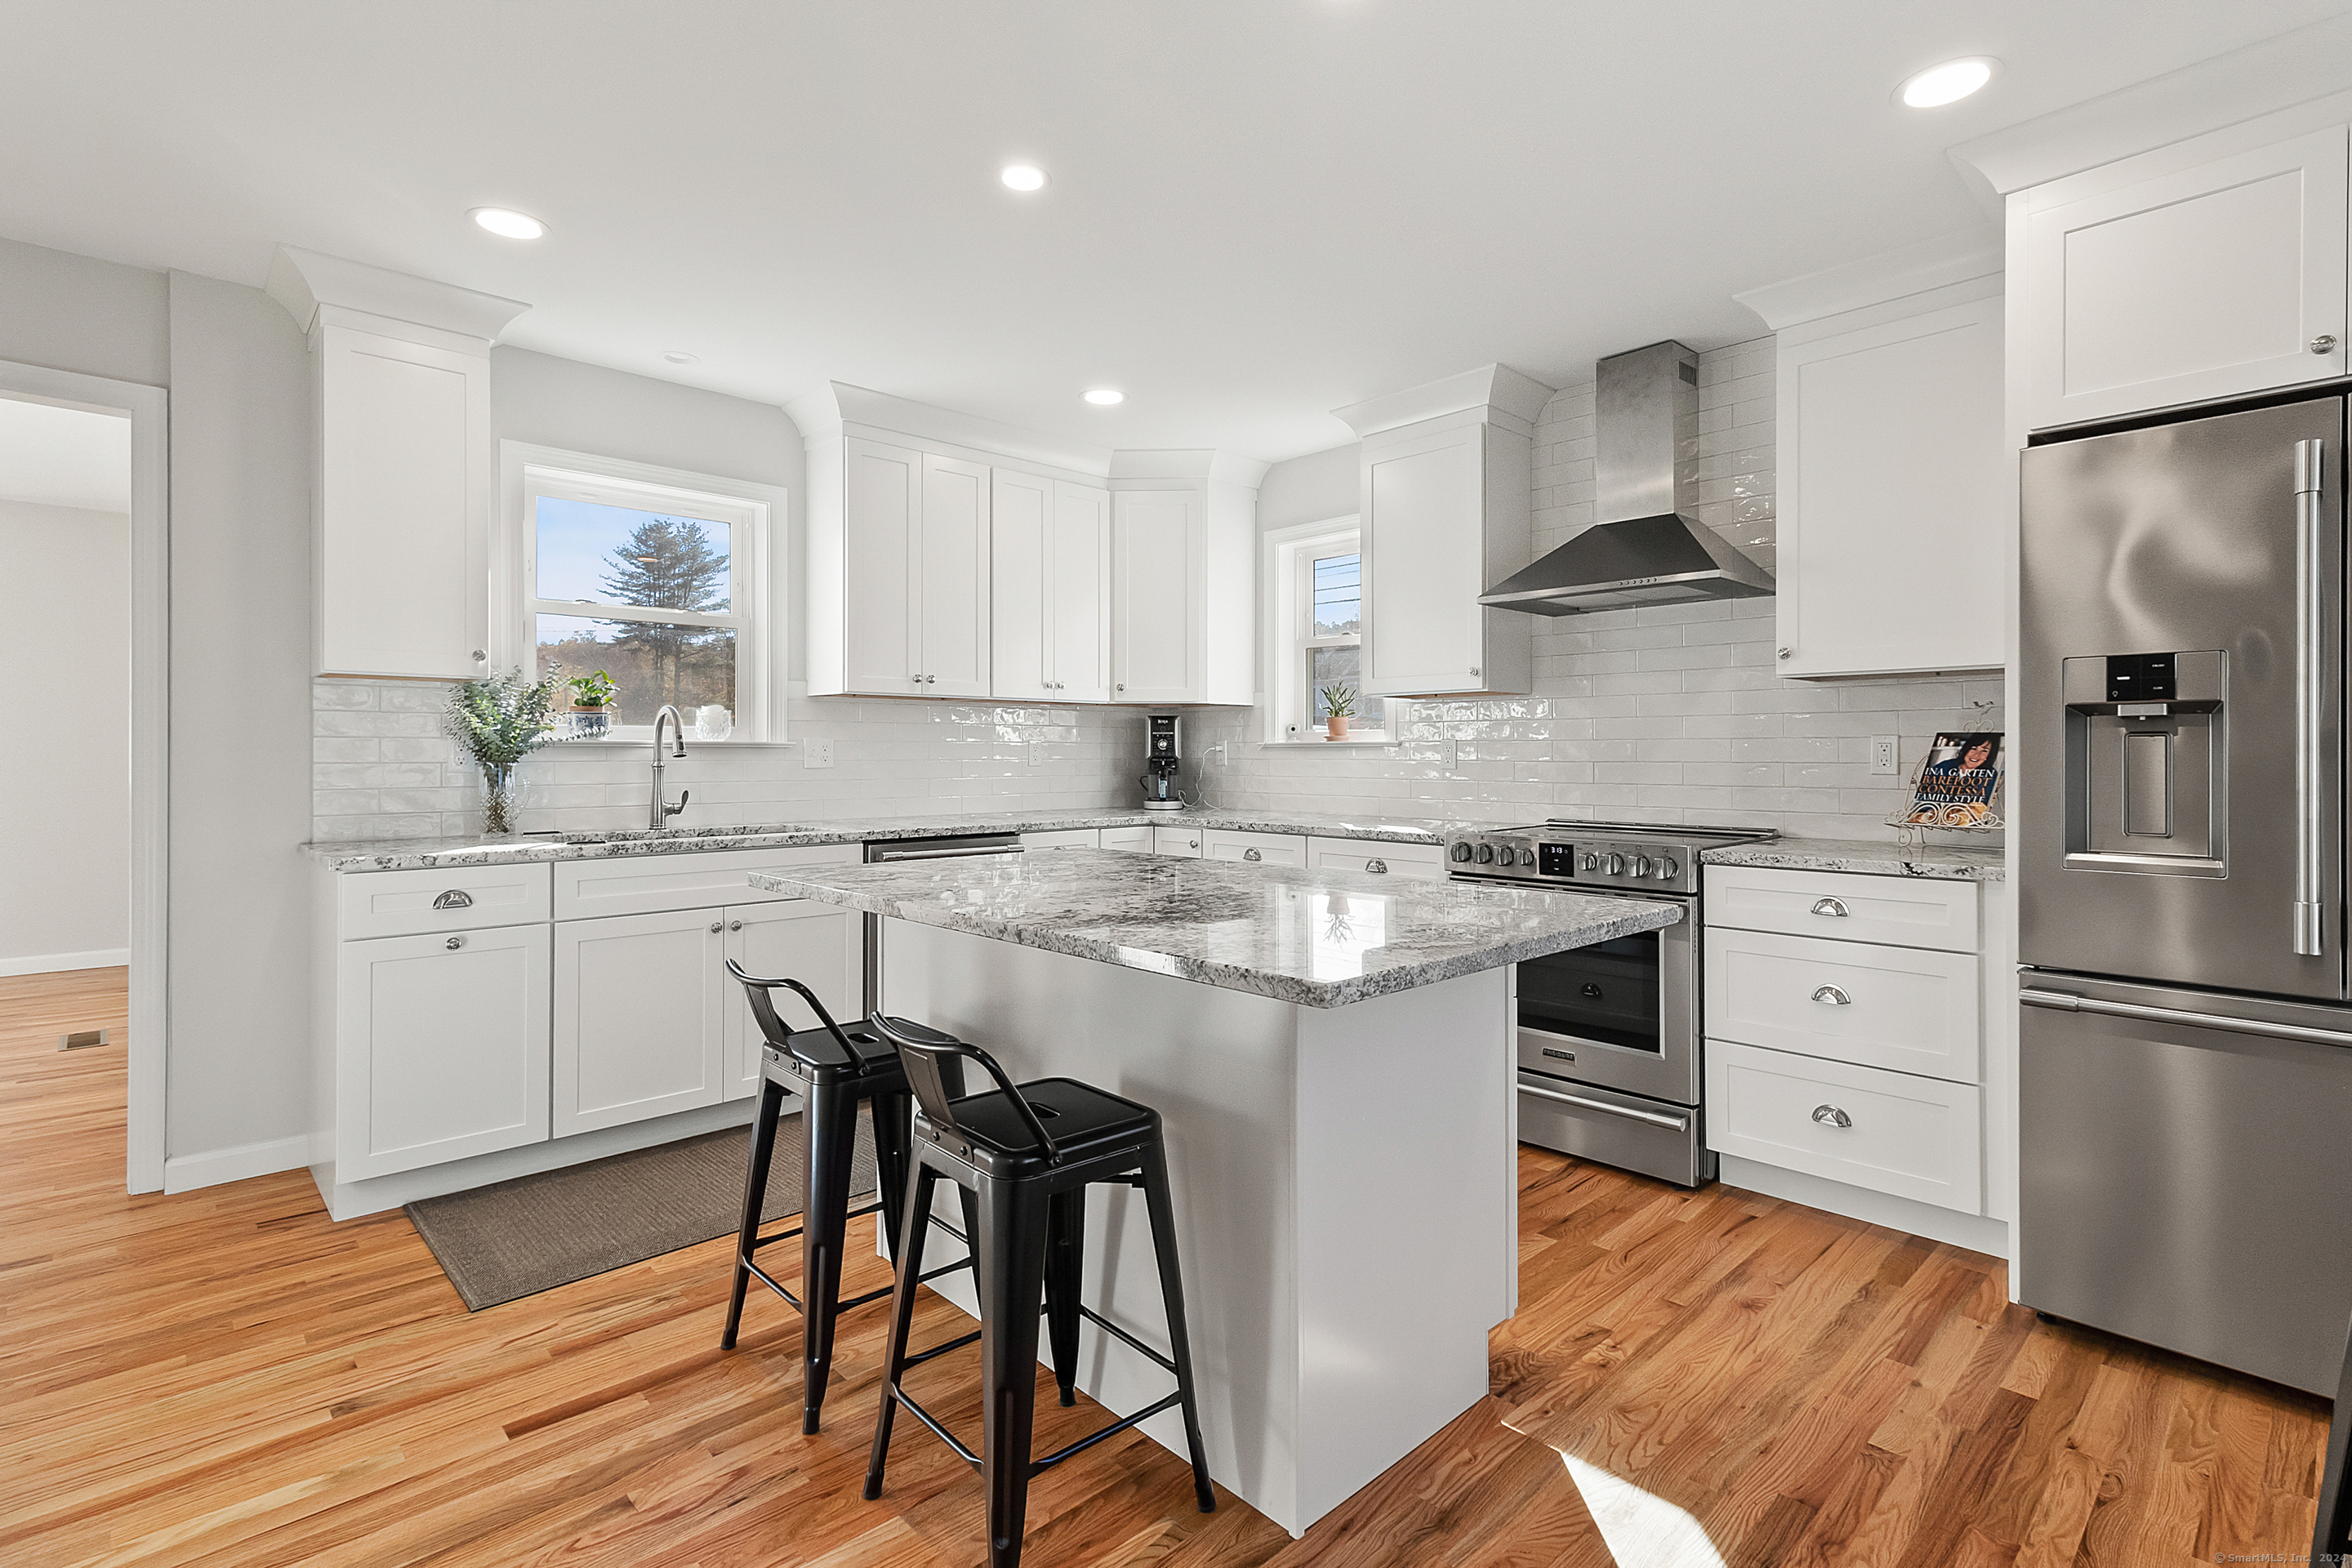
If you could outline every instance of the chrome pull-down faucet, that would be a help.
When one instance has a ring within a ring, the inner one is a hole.
[[[683,790],[675,805],[665,802],[663,727],[666,722],[671,727],[675,757],[686,756],[681,714],[674,705],[664,705],[657,713],[654,725],[652,767],[652,784],[648,825],[651,829],[659,830],[665,826],[668,818],[683,811],[690,795],[690,790]]]

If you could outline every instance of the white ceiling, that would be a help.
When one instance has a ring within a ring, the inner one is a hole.
[[[127,514],[130,503],[131,446],[129,418],[0,396],[0,501],[20,501]]]
[[[0,0],[0,235],[257,285],[279,240],[533,302],[507,342],[779,403],[834,378],[1109,447],[1216,446],[1276,459],[1349,439],[1328,410],[1499,359],[1553,384],[1583,377],[1593,357],[1670,335],[1706,349],[1759,331],[1730,294],[1989,219],[1943,153],[1951,144],[2343,11],[2343,0],[2005,0],[1936,5],[1869,0],[1036,0],[947,5],[923,0],[715,0],[665,5],[580,0],[408,0],[370,6],[247,0],[232,6]],[[1948,110],[1910,111],[1889,101],[1899,79],[1938,59],[1982,52],[2006,62],[1991,88]],[[485,203],[536,213],[552,231],[532,245],[493,238],[465,218]],[[1028,198],[1001,189],[994,171],[1016,156],[1040,163],[1054,183]],[[1119,409],[1088,409],[1079,392],[1107,383],[1130,395]],[[659,359],[669,349],[701,356],[683,372]]]

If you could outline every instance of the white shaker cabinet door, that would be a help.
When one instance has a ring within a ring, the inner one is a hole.
[[[2021,274],[2011,279],[2021,320],[2026,424],[2038,428],[2342,375],[2347,369],[2347,131],[2339,126],[2028,212]],[[2119,181],[2131,177],[2128,162],[2115,171]]]
[[[1114,498],[1113,590],[1113,700],[1133,703],[1171,703],[1199,700],[1205,669],[1205,623],[1201,611],[1205,564],[1204,520],[1201,497],[1188,490],[1118,492]]]
[[[991,684],[997,699],[1032,702],[1054,700],[1052,626],[1054,584],[1052,546],[1055,480],[1001,468],[992,475],[991,554],[992,563]]]
[[[837,1022],[845,1025],[863,1016],[863,919],[856,911],[804,900],[726,909],[725,955],[757,977],[796,979],[814,990]],[[762,1036],[740,984],[721,972],[726,990],[726,1099],[755,1094],[760,1085]],[[796,994],[782,989],[770,993],[784,1023],[795,1029],[822,1027],[814,1011]]]
[[[1361,458],[1363,689],[1372,695],[1403,695],[1530,689],[1532,617],[1522,612],[1482,607],[1477,596],[1526,563],[1529,525],[1529,438],[1477,419],[1412,427],[1365,439]]]
[[[1106,702],[1111,699],[1110,639],[1111,503],[1108,489],[1057,480],[1053,487],[1045,612],[1053,700]]]
[[[922,695],[936,697],[984,698],[990,694],[991,626],[990,468],[957,459],[928,455],[923,458],[919,573]]]
[[[725,910],[709,909],[557,922],[555,927],[551,1125],[559,1137],[718,1103],[724,1097],[726,987],[732,984],[723,969]]]
[[[923,455],[914,450],[853,437],[844,441],[841,543],[843,685],[848,691],[885,695],[920,695],[919,604],[915,579],[923,487]]]
[[[547,1140],[548,1136],[550,926],[536,925],[347,941],[339,944],[337,985],[336,1180],[349,1183]]]
[[[1204,831],[1197,826],[1174,826],[1155,825],[1150,830],[1152,837],[1152,852],[1158,855],[1182,858],[1202,858],[1204,854]]]

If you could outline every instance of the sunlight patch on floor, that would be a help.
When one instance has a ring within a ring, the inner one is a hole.
[[[1612,1473],[1570,1455],[1562,1457],[1607,1547],[1620,1568],[1726,1568],[1726,1563],[1697,1521],[1682,1509]]]

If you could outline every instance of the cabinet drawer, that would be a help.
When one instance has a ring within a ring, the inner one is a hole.
[[[860,863],[864,853],[860,844],[700,852],[559,862],[554,866],[553,901],[556,920],[567,920],[771,901],[784,897],[751,887],[746,873],[755,870]]]
[[[1978,952],[1978,886],[1972,881],[1789,870],[1761,868],[1707,866],[1704,871],[1706,917],[1710,925],[1863,942],[1879,942],[1965,952]]]
[[[1202,842],[1202,855],[1207,858],[1300,868],[1307,866],[1308,842],[1304,837],[1220,829],[1206,829],[1196,835]]]
[[[1704,932],[1706,1034],[1790,1052],[1971,1083],[1980,1079],[1979,961],[1972,955],[1714,928]]]
[[[1981,1092],[1973,1087],[1708,1039],[1705,1112],[1708,1145],[1717,1151],[1963,1212],[1981,1214]]]
[[[1308,840],[1308,864],[1316,869],[1342,869],[1371,871],[1430,879],[1442,879],[1445,874],[1444,850],[1439,846],[1364,840],[1314,837]]]
[[[1203,830],[1197,827],[1180,827],[1155,825],[1152,828],[1152,852],[1159,855],[1189,858],[1201,858],[1203,853]]]
[[[1020,836],[1023,850],[1099,847],[1100,831],[1094,829],[1066,829],[1027,832]]]
[[[415,934],[544,922],[550,919],[551,867],[544,862],[431,869],[343,873],[339,885],[340,937],[344,940]]]
[[[1099,833],[1100,847],[1105,849],[1148,854],[1153,852],[1154,828],[1149,825],[1103,828]]]

